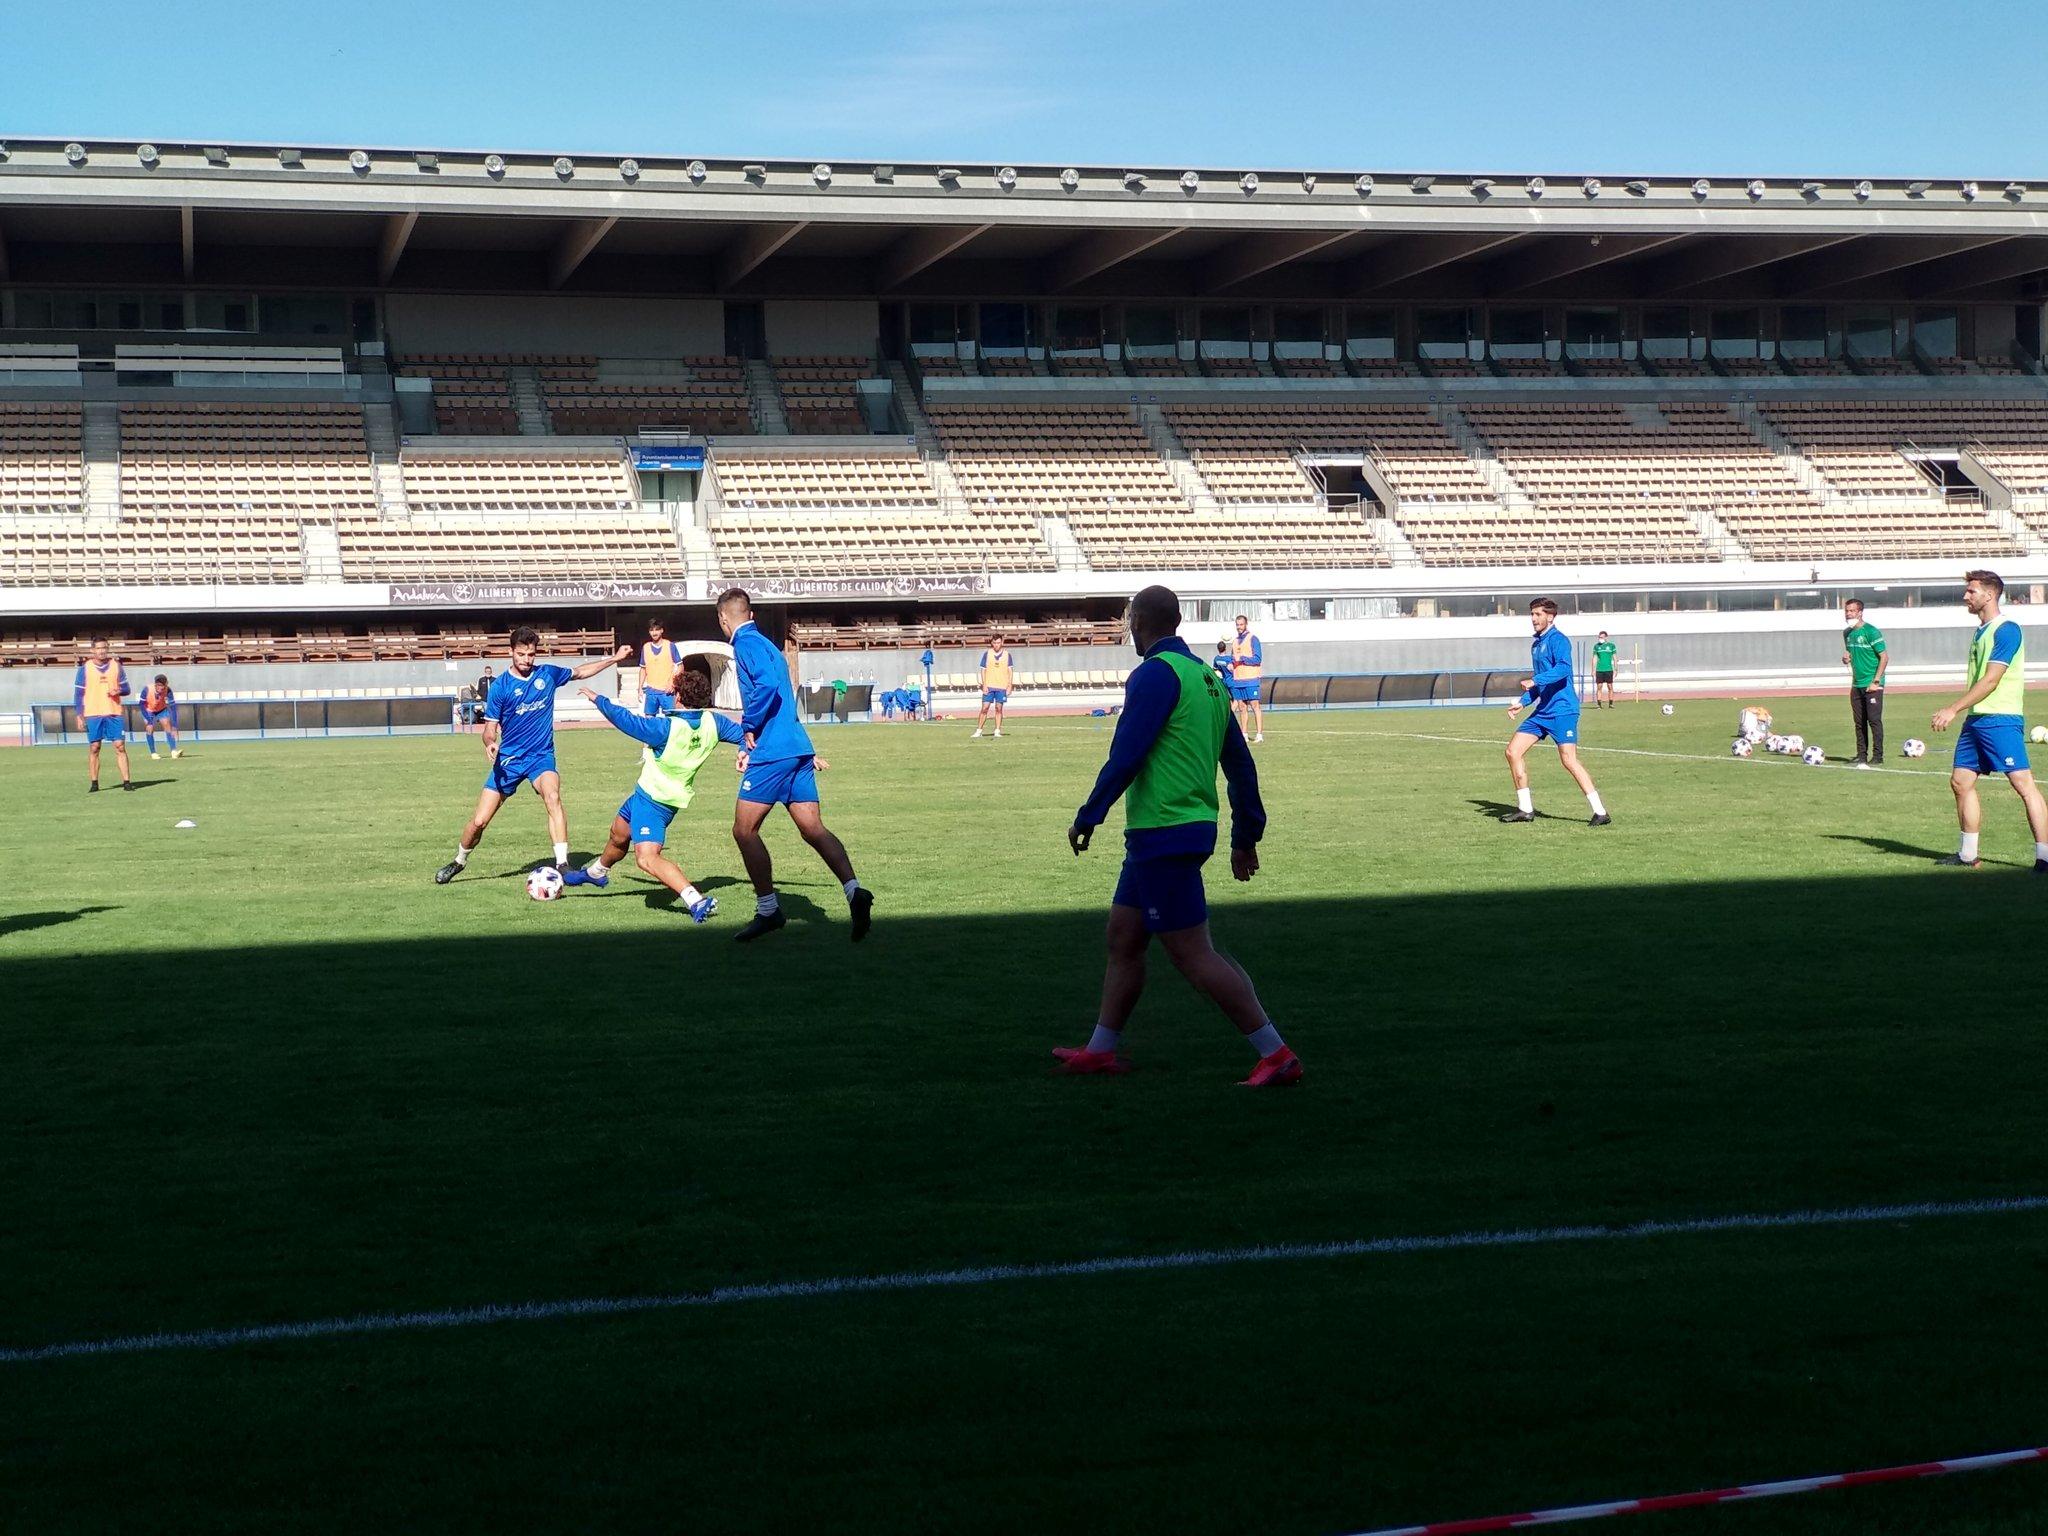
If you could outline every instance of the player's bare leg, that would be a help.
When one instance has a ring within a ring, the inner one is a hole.
[[[561,799],[559,774],[548,770],[536,776],[533,780],[536,792],[544,804],[553,849],[554,863],[559,868],[566,868],[568,861],[566,814]]]
[[[606,845],[593,862],[607,872],[625,857],[631,846],[630,828],[624,817],[615,817],[608,834]]]
[[[454,879],[466,865],[469,855],[480,842],[484,832],[504,802],[505,796],[500,792],[486,788],[481,793],[472,817],[459,836],[456,858],[436,872],[435,883],[445,885]]]
[[[2029,770],[2022,770],[2007,776],[2026,807],[2029,825],[2035,845],[2034,869],[2038,873],[2048,874],[2048,804]]]
[[[1571,743],[1558,743],[1559,761],[1584,794],[1593,813],[1591,825],[1606,825],[1611,821],[1591,776],[1580,762],[1576,745]]]
[[[1001,737],[1003,733],[1005,706],[1004,702],[996,702],[993,708],[994,732],[995,737]]]
[[[1098,1020],[1086,1047],[1055,1047],[1053,1054],[1060,1072],[1073,1075],[1119,1074],[1130,1070],[1129,1063],[1117,1055],[1117,1044],[1146,986],[1149,939],[1139,908],[1112,904],[1105,934],[1105,966]]]
[[[844,845],[823,823],[818,802],[796,802],[786,807],[799,832],[839,881],[847,898],[852,922],[851,935],[854,942],[862,940],[870,929],[874,895],[860,885]]]
[[[649,841],[633,843],[632,848],[638,868],[676,894],[684,904],[695,922],[700,924],[716,913],[717,907],[716,899],[704,896],[679,865],[666,855],[662,844]],[[625,823],[621,820],[615,824],[614,837],[625,833]]]
[[[1194,926],[1158,936],[1175,966],[1196,989],[1212,1000],[1260,1055],[1259,1065],[1245,1082],[1246,1086],[1286,1085],[1301,1081],[1302,1065],[1280,1037],[1260,1002],[1249,974],[1233,958],[1215,948],[1207,921]]]
[[[88,758],[89,786],[93,791],[98,788],[101,745],[98,741],[88,743]]]
[[[761,828],[772,806],[740,799],[735,806],[733,837],[756,895],[756,912],[754,917],[735,937],[738,942],[747,943],[786,925],[787,920],[780,910],[778,897],[774,886],[772,857],[761,834]]]
[[[1252,721],[1252,740],[1263,742],[1263,708],[1261,699],[1255,698],[1246,702],[1247,709]]]
[[[1538,738],[1517,730],[1510,737],[1504,753],[1517,799],[1517,810],[1501,817],[1502,822],[1531,822],[1535,820],[1530,794],[1530,778],[1526,760],[1528,751]]]
[[[131,787],[131,770],[129,757],[125,741],[117,741],[114,745],[117,766],[124,789]]]
[[[984,699],[981,704],[978,714],[974,736],[979,737],[984,734],[984,728],[992,706],[991,701]]]

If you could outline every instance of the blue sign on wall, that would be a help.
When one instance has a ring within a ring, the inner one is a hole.
[[[635,446],[630,449],[633,468],[643,471],[703,471],[707,454],[702,446],[647,447]]]

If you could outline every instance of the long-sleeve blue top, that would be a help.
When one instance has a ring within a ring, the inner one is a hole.
[[[1521,695],[1521,704],[1536,703],[1539,709],[1576,709],[1580,706],[1573,682],[1573,654],[1570,642],[1554,624],[1531,641],[1531,687]]]
[[[755,737],[751,760],[763,763],[813,756],[814,748],[802,723],[787,663],[779,647],[750,620],[735,631],[732,640],[742,699],[742,720],[745,730]]]
[[[657,753],[665,748],[669,740],[671,720],[680,719],[693,731],[699,727],[704,711],[682,710],[672,715],[648,716],[626,708],[612,699],[600,695],[595,701],[599,710],[614,727]],[[720,741],[739,746],[744,745],[744,732],[741,726],[726,716],[712,712]]]
[[[1175,635],[1155,644],[1128,678],[1124,703],[1107,760],[1088,799],[1076,815],[1076,824],[1089,829],[1099,825],[1133,782],[1180,700],[1180,678],[1160,656],[1170,651],[1194,659],[1185,642]],[[1232,814],[1232,846],[1243,848],[1255,846],[1263,835],[1267,820],[1259,790],[1255,762],[1234,718],[1228,720],[1220,758]],[[1155,828],[1125,830],[1127,852],[1138,858],[1214,850],[1215,824],[1204,822]]]

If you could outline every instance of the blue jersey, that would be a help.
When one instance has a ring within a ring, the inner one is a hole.
[[[793,684],[782,651],[750,620],[735,631],[732,641],[741,694],[744,730],[756,738],[750,761],[764,764],[812,756],[814,749],[800,718]]]
[[[1227,683],[1234,681],[1236,662],[1234,658],[1227,654],[1220,654],[1212,659],[1211,666],[1222,678]]]
[[[525,679],[510,671],[494,679],[482,711],[485,719],[500,724],[499,758],[511,763],[553,754],[553,709],[557,690],[574,678],[570,669],[541,663]]]
[[[1580,703],[1573,684],[1573,655],[1571,642],[1553,625],[1541,635],[1534,638],[1531,647],[1531,671],[1532,687],[1521,696],[1523,705],[1535,704],[1537,713],[1571,714],[1579,711]]]

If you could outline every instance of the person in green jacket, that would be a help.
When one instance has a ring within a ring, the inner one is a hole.
[[[1866,621],[1864,603],[1851,597],[1843,603],[1844,634],[1842,662],[1851,669],[1850,699],[1856,740],[1856,754],[1849,767],[1876,767],[1884,762],[1883,708],[1885,674],[1889,661],[1884,634]]]
[[[1593,650],[1595,673],[1595,707],[1613,708],[1615,704],[1615,659],[1618,647],[1603,629],[1598,634]]]

